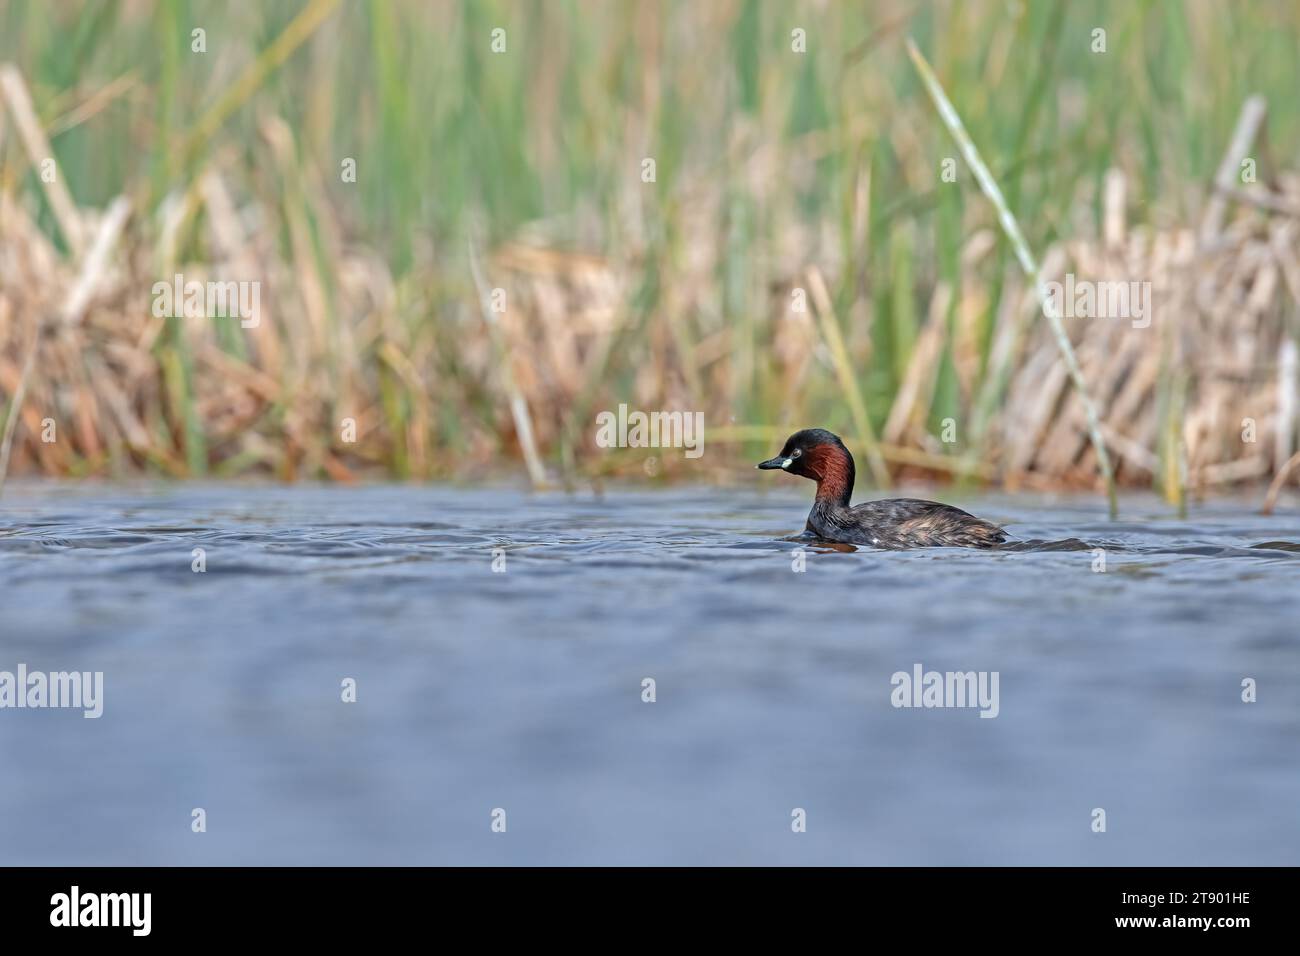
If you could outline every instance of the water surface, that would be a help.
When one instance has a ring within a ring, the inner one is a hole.
[[[803,525],[806,489],[615,492],[603,496],[530,495],[509,489],[192,486],[146,489],[17,484],[0,506],[0,669],[104,671],[104,716],[94,721],[68,710],[0,710],[0,864],[703,864],[1300,864],[1300,514],[1259,517],[1244,504],[1213,504],[1180,521],[1151,499],[1128,500],[1121,522],[1108,522],[1098,499],[950,499],[1011,529],[1023,543],[1004,551],[832,552],[781,539]],[[890,706],[891,676],[918,663],[935,670],[999,672],[999,716],[982,720],[974,709],[901,709]],[[1242,679],[1258,681],[1258,702],[1242,703]],[[190,832],[194,807],[207,811],[207,833]],[[1093,808],[1106,809],[1106,833],[1091,832]],[[807,833],[791,832],[793,809],[806,811]],[[493,809],[506,810],[506,833],[491,832]],[[341,701],[343,679],[356,680],[357,702]],[[642,702],[644,679],[655,680],[656,702]],[[204,549],[206,572],[193,572],[194,548]]]

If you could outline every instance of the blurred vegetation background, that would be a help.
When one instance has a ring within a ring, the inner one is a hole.
[[[10,410],[38,324],[64,314],[57,335],[44,330],[14,437],[13,472],[202,475],[469,477],[529,464],[536,481],[616,474],[701,478],[767,455],[794,426],[824,425],[857,442],[879,440],[891,474],[1060,485],[1096,483],[1084,440],[1052,466],[1031,459],[1009,467],[996,426],[971,420],[982,396],[998,410],[1020,393],[994,376],[999,327],[1021,308],[1027,289],[987,202],[960,160],[955,184],[941,180],[942,160],[959,155],[902,47],[910,35],[931,62],[1036,252],[1102,233],[1108,171],[1121,172],[1123,217],[1150,230],[1180,230],[1199,220],[1244,100],[1259,93],[1269,106],[1260,175],[1282,196],[1297,153],[1300,5],[1274,2],[964,2],[719,0],[645,3],[370,0],[247,3],[123,0],[85,3],[0,1],[0,58],[22,78],[89,247],[115,197],[126,197],[131,214],[78,314],[67,317],[65,297],[85,270],[85,252],[71,243],[11,102],[0,104],[0,396]],[[708,453],[695,463],[674,452],[594,449],[594,414],[622,402],[637,408],[705,410]],[[189,278],[262,280],[263,328],[241,331],[237,322],[151,318],[150,286],[180,270]],[[1124,480],[1147,484],[1173,469],[1186,482],[1187,444],[1161,427],[1116,439]],[[1149,393],[1152,421],[1186,417],[1201,393],[1173,348]],[[1282,282],[1261,309],[1271,352],[1296,329]],[[1278,389],[1274,355],[1250,359],[1270,389]],[[44,418],[70,423],[54,444],[38,440]],[[1016,368],[1034,352],[1029,334],[1008,344]],[[501,287],[508,307],[495,317],[480,293]],[[1278,466],[1271,451],[1266,465],[1222,478],[1266,478]],[[1225,442],[1240,444],[1240,422],[1224,421]],[[470,249],[480,258],[484,289],[476,288]],[[358,423],[356,442],[343,438],[344,419]]]

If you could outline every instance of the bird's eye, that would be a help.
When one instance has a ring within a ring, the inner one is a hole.
[[[802,449],[795,449],[792,453],[790,457],[797,458],[801,457],[802,453]]]

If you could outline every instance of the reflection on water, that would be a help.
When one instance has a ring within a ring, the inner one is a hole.
[[[469,863],[1300,864],[1300,545],[1300,517],[1218,505],[1179,522],[1148,500],[1126,502],[1124,521],[1106,522],[1099,502],[988,498],[953,502],[1008,526],[1018,541],[1002,551],[845,552],[784,539],[803,524],[807,497],[754,490],[615,493],[599,499],[478,490],[201,487],[148,491],[16,486],[0,506],[0,668],[104,671],[104,717],[89,721],[74,711],[0,710],[0,863]],[[914,668],[1000,673],[998,718],[958,709],[893,709],[890,675]],[[1258,703],[1240,701],[1245,677],[1258,681]],[[492,809],[507,810],[507,833],[490,831]],[[207,811],[207,833],[190,832],[194,807]],[[792,809],[807,811],[807,833],[791,833]],[[340,685],[355,678],[358,702],[342,704]],[[1096,807],[1107,812],[1106,834],[1089,829]],[[655,679],[656,702],[642,702],[642,679]],[[205,551],[206,573],[191,571],[196,547]]]

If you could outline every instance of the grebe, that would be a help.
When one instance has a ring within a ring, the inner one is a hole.
[[[906,498],[880,500],[849,506],[856,472],[853,458],[839,437],[825,429],[804,429],[789,437],[780,455],[757,465],[760,470],[782,470],[817,481],[816,496],[807,521],[806,532],[826,541],[873,546],[886,549],[950,546],[992,548],[1006,540],[1007,535],[1000,527],[954,507],[931,501]]]

